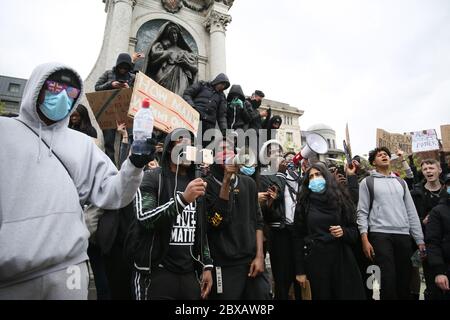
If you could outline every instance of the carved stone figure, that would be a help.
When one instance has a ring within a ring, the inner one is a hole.
[[[144,65],[144,72],[162,86],[181,96],[183,95],[185,89],[196,81],[198,69],[198,59],[196,55],[185,41],[181,32],[181,27],[175,23],[171,22],[166,22],[160,29],[156,38],[149,48]]]

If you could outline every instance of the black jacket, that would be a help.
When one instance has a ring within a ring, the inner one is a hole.
[[[427,256],[428,262],[435,276],[436,275],[446,274],[450,269],[450,197],[446,193],[441,199],[439,204],[433,208],[430,214],[428,223],[426,226],[426,231],[425,240],[427,248]]]
[[[117,66],[123,63],[126,63],[130,65],[130,70],[132,70],[134,65],[131,62],[131,58],[124,56],[126,55],[121,54],[118,58],[115,66],[112,70],[108,70],[104,72],[97,82],[95,86],[95,91],[113,90],[112,83],[115,81],[126,81],[131,89],[133,87],[135,79],[135,75],[129,71],[126,75],[119,75],[117,71]]]
[[[326,195],[311,193],[306,203],[298,203],[297,205],[294,224],[295,228],[294,239],[294,245],[296,264],[296,275],[306,274],[308,278],[308,270],[316,270],[322,268],[328,269],[333,268],[336,272],[332,280],[334,283],[319,287],[325,287],[332,286],[335,298],[348,300],[359,299],[365,299],[364,289],[359,268],[352,250],[359,238],[359,234],[354,213],[354,207],[333,207],[329,202]],[[326,247],[329,253],[333,252],[336,257],[332,265],[323,265],[323,257],[314,254],[315,250],[319,250]],[[329,232],[330,225],[340,225],[344,232],[343,237],[336,239]],[[322,279],[313,279],[318,282],[323,281]],[[317,287],[317,283],[313,286]],[[314,291],[312,295],[314,299]]]
[[[223,134],[224,134],[227,128],[227,120],[226,116],[227,110],[226,111],[227,106],[225,94],[222,92],[217,92],[214,88],[215,85],[222,83],[226,83],[225,90],[230,86],[228,78],[225,74],[219,74],[213,81],[207,82],[201,81],[187,88],[183,95],[183,99],[198,111],[200,115],[200,120],[205,128],[214,128],[217,121],[219,127]]]
[[[249,128],[250,116],[248,112],[248,108],[245,107],[245,97],[242,89],[240,85],[233,85],[230,90],[227,97],[228,106],[227,109],[227,128],[235,130],[237,129],[241,129],[245,131]],[[242,103],[242,107],[234,105],[232,102],[237,97]]]
[[[237,175],[237,185],[230,194],[230,200],[226,201],[219,198],[222,179],[214,177],[214,174],[210,174],[205,180],[207,181],[206,209],[208,214],[208,226],[209,224],[208,236],[212,257],[216,265],[221,266],[229,266],[245,264],[249,264],[256,257],[256,230],[263,230],[263,222],[257,196],[256,184],[252,178],[241,175]]]
[[[431,211],[439,202],[439,197],[433,194],[425,188],[426,181],[424,181],[413,185],[413,187],[411,191],[411,195],[413,200],[421,222],[423,230],[425,228],[423,224],[423,220],[429,215]],[[442,181],[441,182],[442,185],[446,185]],[[442,190],[441,194],[446,192]]]
[[[174,181],[168,178],[170,169],[168,164],[170,160],[169,146],[171,142],[171,136],[178,130],[176,129],[172,133],[167,136],[165,142],[163,155],[161,161],[161,168],[153,170],[146,171],[140,188],[136,197],[136,209],[135,216],[128,232],[125,242],[125,255],[137,270],[151,273],[152,268],[162,263],[169,249],[172,227],[175,223],[178,215],[177,206],[181,212],[183,205],[183,200],[179,191],[174,199],[173,197]],[[192,257],[195,262],[200,262],[199,268],[212,267],[212,261],[210,255],[206,230],[207,226],[206,214],[201,215],[200,210],[196,210],[196,219],[195,242],[192,248]],[[189,172],[190,178],[194,179],[193,166]]]
[[[276,175],[265,175],[261,176],[260,181],[260,188],[259,192],[266,192],[268,188],[274,185],[277,187],[278,193],[278,197],[273,202],[271,207],[269,207],[265,204],[261,205],[262,215],[263,213],[264,222],[269,226],[273,228],[284,228],[286,223],[285,204],[284,198],[284,194],[286,186],[286,175],[281,173],[277,173]]]
[[[258,130],[262,129],[262,121],[258,108],[252,104],[252,100],[248,97],[245,102],[245,107],[249,115],[249,128],[251,129]]]

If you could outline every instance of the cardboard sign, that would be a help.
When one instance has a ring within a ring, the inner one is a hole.
[[[179,96],[161,86],[141,72],[137,76],[135,81],[134,88],[128,111],[128,115],[133,117],[141,107],[143,99],[149,98],[151,102],[150,110],[152,110],[154,118],[154,127],[169,134],[173,129],[180,128],[185,128],[197,135],[197,132],[200,120],[199,113]]]
[[[450,125],[442,125],[441,128],[441,133],[443,149],[444,152],[450,152]]]
[[[439,143],[436,132],[433,128],[429,130],[425,130],[411,133],[412,139],[412,151],[415,153],[420,152],[424,152],[436,150],[439,150]]]
[[[402,150],[407,154],[412,154],[412,140],[411,135],[407,134],[400,134],[390,133],[386,131],[381,129],[377,129],[377,135],[376,139],[377,139],[376,143],[377,147],[387,147],[394,155],[398,148]]]
[[[101,129],[117,129],[117,123],[126,123],[127,128],[132,128],[133,124],[133,120],[127,116],[132,93],[132,89],[122,89],[118,90],[112,90],[95,92],[86,94],[87,99],[95,117]]]

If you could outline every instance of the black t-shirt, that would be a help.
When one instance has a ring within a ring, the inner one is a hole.
[[[194,244],[195,239],[196,219],[196,211],[195,202],[185,207],[182,214],[177,215],[176,220],[172,228],[170,242],[168,252],[162,263],[165,268],[170,271],[176,273],[188,273],[194,271],[193,257],[191,255],[191,248]],[[183,192],[190,181],[187,176],[178,175],[177,191]],[[172,173],[171,180],[175,182],[175,174]],[[182,211],[182,206],[179,204],[179,210]]]
[[[431,211],[434,207],[438,205],[440,198],[439,196],[440,192],[432,192],[424,187],[424,204],[425,216],[430,214]]]

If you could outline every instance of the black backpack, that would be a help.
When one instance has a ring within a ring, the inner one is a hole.
[[[372,176],[368,176],[366,179],[366,184],[369,191],[370,202],[369,209],[369,214],[372,209],[373,205],[374,197],[374,177]],[[406,183],[402,178],[395,176],[396,180],[401,184],[404,190],[403,199],[404,200],[405,200],[406,190]]]

